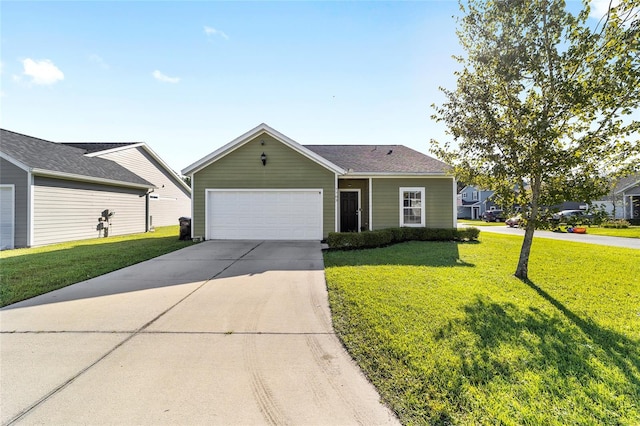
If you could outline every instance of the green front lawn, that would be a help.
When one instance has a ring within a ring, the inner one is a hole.
[[[477,243],[410,242],[379,249],[325,253],[326,274],[334,325],[344,344],[404,424],[542,424],[555,425],[578,424],[640,424],[640,250],[626,249],[543,239],[534,240],[530,269],[531,282],[523,282],[513,277],[522,237],[483,233]]]
[[[631,227],[618,229],[614,228],[592,227],[587,227],[587,234],[621,237],[632,238],[640,238],[640,226],[629,226]]]
[[[25,249],[8,250],[0,252],[1,273],[0,278],[0,306],[4,306],[91,278],[180,249],[192,244],[190,241],[182,241],[178,240],[179,226],[168,227],[156,228],[155,232],[92,239]]]

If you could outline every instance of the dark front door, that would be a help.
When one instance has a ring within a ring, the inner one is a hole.
[[[358,192],[340,192],[340,232],[358,232]]]

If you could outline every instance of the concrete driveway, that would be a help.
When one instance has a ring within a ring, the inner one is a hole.
[[[379,396],[347,355],[332,329],[319,242],[209,241],[10,306],[0,310],[0,412],[2,424],[328,424],[399,424],[393,414],[379,402]]]

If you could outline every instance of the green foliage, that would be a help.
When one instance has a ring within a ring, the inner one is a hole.
[[[379,247],[383,247],[392,244],[407,241],[472,241],[477,240],[480,232],[477,228],[449,229],[439,229],[419,227],[404,227],[402,228],[393,228],[370,231],[366,231],[359,233],[352,232],[344,233],[330,232],[327,239],[328,246],[332,249],[358,249]]]
[[[76,283],[180,249],[192,244],[192,241],[180,241],[178,226],[156,228],[155,232],[109,237],[62,243],[40,247],[0,251],[0,258],[2,262],[2,273],[0,277],[0,306],[4,306]]]
[[[628,273],[640,264],[640,251],[635,250],[536,238],[529,281],[514,279],[508,264],[516,260],[522,237],[482,233],[480,244],[463,244],[452,242],[409,242],[372,250],[324,252],[325,269],[334,326],[345,346],[404,424],[500,424],[505,425],[640,424],[640,315],[640,278]]]
[[[608,221],[609,217],[607,212],[604,206],[599,206],[595,205],[597,206],[592,206],[588,209],[587,213],[591,215],[590,224],[597,226],[602,224]]]
[[[495,190],[497,199],[505,206],[527,206],[527,231],[516,274],[525,279],[533,233],[537,224],[546,224],[540,217],[539,206],[555,205],[567,200],[590,201],[608,193],[610,184],[609,176],[636,171],[640,165],[637,137],[640,123],[628,115],[640,106],[640,69],[639,24],[637,0],[621,0],[594,29],[588,25],[589,6],[587,0],[583,10],[575,16],[567,11],[563,0],[469,0],[460,5],[464,14],[459,20],[459,40],[467,55],[457,57],[463,69],[457,72],[457,88],[442,89],[447,99],[441,106],[435,106],[433,118],[446,124],[454,143],[432,141],[432,152],[453,166],[458,180]]]

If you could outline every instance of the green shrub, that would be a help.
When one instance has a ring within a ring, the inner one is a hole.
[[[361,233],[352,232],[346,233],[330,232],[327,239],[327,244],[332,248],[350,249],[354,249],[361,248],[363,245],[364,239]]]
[[[601,223],[601,227],[608,228],[627,228],[631,225],[630,224],[629,222],[623,219],[619,219],[615,220],[608,220]]]
[[[391,233],[392,237],[392,243],[400,242],[404,241],[404,234],[403,229],[407,229],[405,228],[390,228],[386,230]]]
[[[480,231],[478,228],[470,227],[469,228],[465,228],[456,230],[457,236],[456,240],[463,241],[473,241],[478,239]]]
[[[386,229],[384,230],[380,230],[364,232],[361,233],[363,240],[364,247],[380,247],[388,245],[393,242],[393,235],[391,231]]]
[[[406,241],[468,241],[477,240],[480,232],[477,228],[466,228],[462,229],[411,227],[405,227],[403,228],[391,228],[357,233],[353,232],[344,233],[334,232],[330,232],[327,239],[327,243],[331,249],[353,249],[383,247],[388,245]]]

